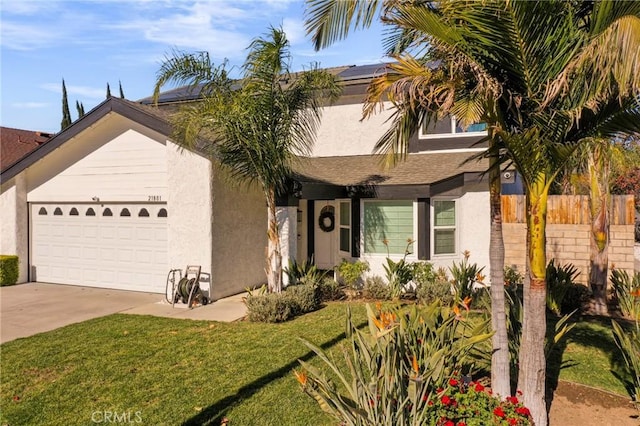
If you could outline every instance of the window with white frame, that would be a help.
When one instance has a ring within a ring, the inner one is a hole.
[[[453,137],[472,136],[483,136],[487,134],[486,129],[486,123],[479,123],[473,124],[464,129],[460,125],[454,116],[448,116],[441,120],[427,124],[426,122],[422,125],[419,133],[419,137],[424,139],[431,138]]]
[[[349,201],[341,201],[339,208],[339,243],[340,251],[350,253],[351,249],[351,206]]]
[[[453,200],[433,200],[433,251],[434,255],[456,254],[456,202]]]
[[[363,231],[364,241],[364,252],[370,254],[404,254],[406,250],[413,251],[414,224],[413,201],[379,200],[368,200],[363,203],[364,215]]]

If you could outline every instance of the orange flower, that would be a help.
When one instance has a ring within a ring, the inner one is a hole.
[[[419,368],[416,356],[414,355],[413,354],[412,361],[412,368],[414,372],[416,377],[419,373]]]
[[[467,259],[469,258],[471,253],[470,252],[469,250],[465,250],[462,254],[463,254],[464,258]]]
[[[482,283],[486,277],[479,272],[478,272],[475,278],[476,281]]]
[[[294,374],[298,382],[303,386],[305,386],[307,382],[307,375],[302,371],[294,370]]]
[[[638,288],[635,290],[630,292],[630,295],[634,297],[640,297],[640,288]]]
[[[469,297],[465,297],[462,303],[464,307],[467,311],[469,311],[470,305],[472,301],[472,298],[468,296]]]

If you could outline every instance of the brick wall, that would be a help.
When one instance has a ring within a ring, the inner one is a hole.
[[[588,284],[590,261],[590,246],[589,225],[575,224],[548,224],[546,229],[547,235],[547,260],[556,259],[556,264],[572,263],[580,272],[578,282]],[[618,269],[624,269],[633,275],[634,263],[634,234],[633,225],[610,225],[609,266],[614,265]],[[505,246],[505,265],[515,266],[520,273],[525,273],[526,257],[526,225],[522,223],[504,223],[503,228],[503,234]]]

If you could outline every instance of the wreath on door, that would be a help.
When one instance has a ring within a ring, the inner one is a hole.
[[[335,218],[334,213],[330,210],[325,210],[320,214],[319,219],[319,228],[324,232],[330,232],[334,230],[335,226]]]

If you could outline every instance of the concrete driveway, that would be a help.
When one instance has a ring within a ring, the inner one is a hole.
[[[0,343],[48,331],[71,324],[116,313],[147,315],[185,319],[230,322],[239,320],[246,315],[246,307],[242,301],[245,293],[221,299],[207,305],[189,309],[183,304],[178,304],[174,307],[166,302],[163,294],[149,293],[44,283],[27,283],[0,288]]]

